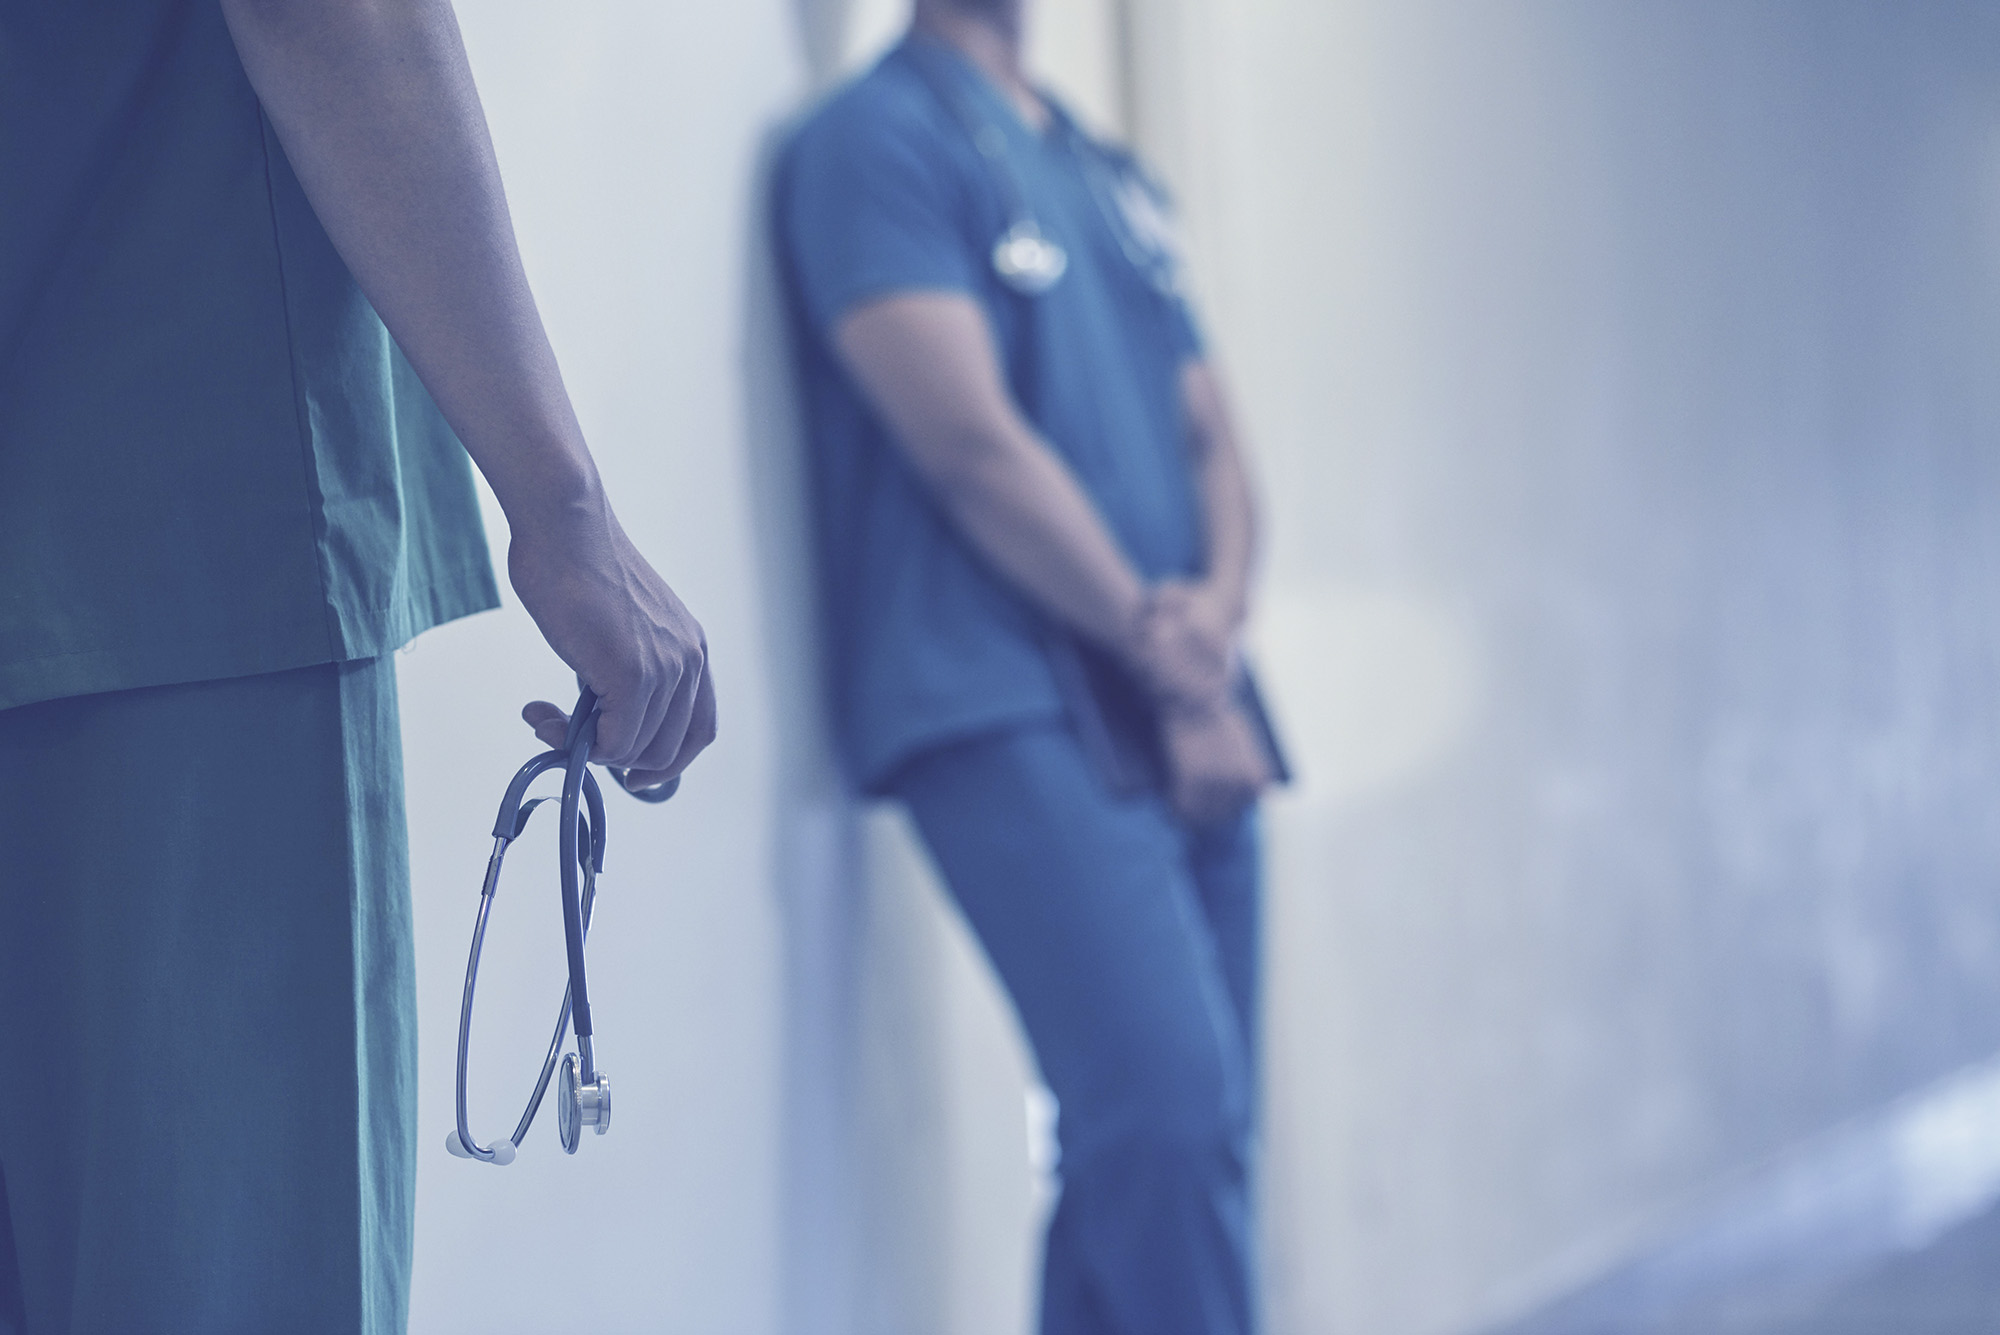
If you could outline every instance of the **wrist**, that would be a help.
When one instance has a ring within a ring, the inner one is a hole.
[[[579,445],[573,448],[552,447],[542,452],[510,479],[504,491],[498,484],[494,489],[514,538],[534,547],[548,543],[588,542],[609,533],[613,523],[607,494],[589,453]]]
[[[1226,692],[1221,694],[1196,696],[1186,695],[1166,697],[1159,702],[1160,717],[1169,725],[1190,728],[1211,726],[1224,718],[1235,706]]]
[[[1151,676],[1147,666],[1153,654],[1153,621],[1158,605],[1159,587],[1136,580],[1125,606],[1115,618],[1109,648],[1125,666],[1147,680]]]
[[[1243,580],[1228,575],[1217,575],[1206,578],[1197,586],[1196,595],[1206,609],[1210,623],[1226,634],[1233,636],[1243,628],[1248,618],[1248,592]]]

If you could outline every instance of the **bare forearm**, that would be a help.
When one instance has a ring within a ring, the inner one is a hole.
[[[700,625],[619,528],[581,434],[522,269],[485,120],[449,0],[221,0],[223,12],[251,82],[327,235],[491,485],[513,528],[507,563],[514,588],[554,650],[600,698],[595,760],[633,770],[645,784],[677,774],[715,737],[715,696]],[[531,705],[531,725],[555,707]]]
[[[835,342],[846,364],[888,423],[904,456],[973,548],[1030,603],[1094,641],[1119,650],[1146,601],[1146,588],[1073,473],[1021,417],[1002,381],[998,356],[981,310],[963,294],[917,292],[890,296],[852,313],[837,329]]]
[[[1092,641],[1121,652],[1147,595],[1144,582],[1112,538],[1101,517],[1067,466],[1041,441],[1023,433],[1020,438],[989,443],[977,449],[977,462],[957,471],[933,489],[971,545],[1032,604]]]
[[[1249,478],[1230,412],[1213,371],[1205,363],[1193,363],[1183,369],[1183,396],[1190,425],[1192,458],[1205,535],[1205,569],[1203,585],[1235,627],[1247,617],[1249,589],[1257,542],[1256,512]]]
[[[1247,617],[1249,589],[1255,550],[1255,520],[1249,485],[1239,457],[1231,451],[1214,454],[1198,472],[1197,479],[1206,533],[1206,566],[1203,583],[1229,614],[1230,620],[1238,625]]]
[[[245,69],[327,234],[488,480],[518,531],[578,511],[589,525],[603,506],[601,491],[522,269],[491,143],[453,12],[447,0],[221,0]]]

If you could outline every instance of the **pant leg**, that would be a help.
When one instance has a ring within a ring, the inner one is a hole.
[[[1253,1075],[1260,1070],[1261,1038],[1262,866],[1260,821],[1254,807],[1232,820],[1186,832],[1185,837],[1189,865],[1203,913],[1216,944],[1219,962]]]
[[[1252,1329],[1247,1194],[1250,1071],[1225,969],[1202,907],[1182,834],[1156,801],[1116,801],[1103,790],[1066,729],[1048,726],[1017,729],[938,750],[909,765],[895,784],[961,907],[1012,997],[1058,1105],[1063,1187],[1046,1243],[1042,1327],[1045,1335],[1245,1335]]]
[[[0,712],[0,1072],[0,1160],[19,1273],[0,1272],[0,1313],[12,1286],[29,1335],[141,1335],[400,1332],[406,1315],[414,1173],[414,1005],[404,820],[393,666],[384,659],[237,679],[82,697]]]
[[[4,1164],[0,1164],[0,1335],[24,1335],[26,1325],[21,1289],[20,1268],[12,1233],[12,1222],[4,1171]]]

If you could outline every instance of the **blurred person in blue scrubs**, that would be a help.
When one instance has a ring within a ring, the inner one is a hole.
[[[680,771],[715,735],[715,708],[702,629],[621,530],[579,428],[521,268],[482,112],[448,0],[0,0],[0,1331],[12,1335],[401,1332],[407,1313],[414,1178],[415,1030],[401,757],[391,652],[424,629],[498,603],[466,454],[490,481],[512,528],[507,567],[516,591],[555,651],[604,699],[596,757],[647,785]],[[537,701],[527,721],[559,737],[561,710]]]
[[[1062,1193],[1046,1234],[1041,1305],[1043,1335],[1235,1335],[1255,1329],[1249,1176],[1257,1063],[1258,847],[1253,802],[1283,764],[1244,688],[1237,643],[1246,613],[1254,536],[1251,496],[1234,430],[1166,246],[1164,199],[1123,151],[1094,139],[1022,73],[1023,0],[919,0],[908,37],[871,70],[827,99],[789,140],[777,173],[776,226],[795,324],[815,476],[832,705],[843,755],[862,790],[901,799],[1011,995],[1059,1108]]]

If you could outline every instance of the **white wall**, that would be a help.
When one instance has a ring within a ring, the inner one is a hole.
[[[468,0],[460,16],[502,163],[528,267],[579,411],[628,528],[705,622],[721,683],[722,737],[669,806],[655,810],[613,798],[609,862],[591,956],[601,1055],[615,1082],[614,1131],[565,1158],[545,1115],[516,1164],[500,1171],[446,1157],[459,983],[494,804],[509,772],[534,746],[515,714],[527,698],[569,699],[575,690],[517,607],[433,632],[401,658],[420,971],[422,1149],[413,1331],[684,1330],[710,1335],[768,1331],[1024,1331],[1033,1298],[1033,1238],[1047,1192],[1031,1161],[1025,1098],[1035,1084],[1010,1013],[900,820],[856,808],[834,779],[818,717],[798,444],[757,192],[775,136],[815,88],[872,56],[903,22],[901,6],[809,1],[662,8],[621,2],[576,9]],[[531,835],[518,849],[486,955],[472,1087],[476,1134],[512,1127],[563,985],[550,849]],[[1109,8],[1073,5],[1049,65],[1085,114],[1111,123]],[[505,552],[504,520],[488,501],[496,558]]]
[[[420,976],[422,1146],[413,1329],[421,1335],[589,1330],[742,1335],[776,1330],[780,1312],[782,1045],[778,790],[795,775],[793,664],[804,609],[782,569],[783,515],[768,515],[771,380],[746,369],[774,358],[769,322],[755,323],[752,184],[762,135],[800,97],[806,82],[793,11],[779,0],[734,0],[729,5],[546,4],[467,0],[460,15],[503,167],[526,260],[577,406],[627,528],[706,624],[720,683],[722,739],[663,810],[611,796],[609,861],[590,953],[600,1056],[615,1083],[613,1130],[563,1157],[547,1109],[516,1164],[499,1170],[446,1157],[458,991],[493,810],[510,770],[535,749],[516,712],[528,698],[573,699],[575,686],[516,606],[427,635],[401,660]],[[474,1129],[484,1136],[511,1129],[560,1001],[562,972],[551,847],[530,839],[519,849],[489,950],[475,1052]],[[496,556],[506,534],[489,506]]]
[[[1979,6],[1376,0],[1045,0],[1039,60],[1092,117],[1131,128],[1183,190],[1203,296],[1261,465],[1273,528],[1259,640],[1304,782],[1274,805],[1266,1226],[1275,1335],[1396,1335],[1464,1330],[1633,1233],[1661,1206],[1851,1111],[2000,1045],[2000,912],[1985,889],[2000,858],[1990,590],[2000,572],[1990,367],[2000,270],[1994,35]],[[615,1129],[567,1160],[545,1126],[505,1171],[446,1158],[456,997],[493,802],[529,743],[518,704],[573,689],[516,608],[431,634],[402,660],[418,912],[423,1128],[415,1331],[1012,1332],[1027,1329],[1037,1191],[1023,1112],[1030,1071],[1005,1006],[893,814],[857,812],[833,783],[815,713],[798,459],[754,194],[771,133],[811,87],[894,29],[892,0],[560,7],[467,0],[462,16],[535,282],[578,403],[629,527],[708,625],[722,682],[723,740],[664,811],[616,800],[595,968],[602,1052],[618,1093]],[[545,879],[509,891],[491,949],[474,1092],[480,1131],[510,1126],[562,986],[553,889]],[[1135,82],[1113,77],[1121,9]]]
[[[1273,807],[1267,1234],[1271,1323],[1280,1335],[1463,1331],[1639,1241],[1666,1207],[1826,1125],[2000,1047],[2000,824],[1991,813],[2000,749],[1993,681],[2000,490],[1991,444],[2000,411],[1989,355],[2000,319],[1999,30],[1987,5],[1390,0],[1147,0],[1169,67],[1139,105],[1190,195],[1205,290],[1260,461],[1273,532],[1259,633],[1305,781]]]

